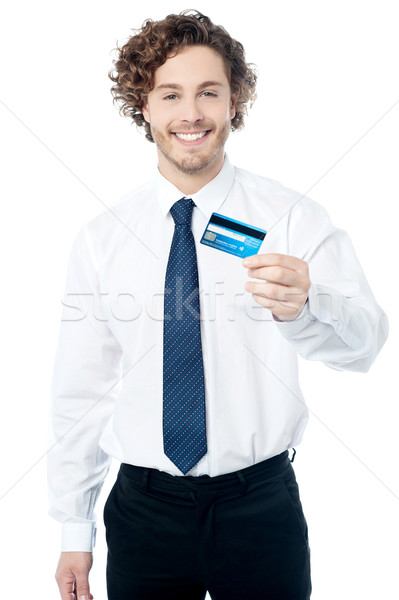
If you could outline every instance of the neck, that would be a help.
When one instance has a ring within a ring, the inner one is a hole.
[[[165,157],[162,153],[158,152],[158,165],[160,173],[186,196],[194,194],[200,190],[218,175],[223,166],[224,160],[224,150],[222,150],[214,159],[213,161],[197,173],[185,173],[179,169]]]

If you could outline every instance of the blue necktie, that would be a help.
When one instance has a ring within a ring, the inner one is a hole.
[[[163,410],[163,430],[164,452],[185,476],[207,452],[206,435],[204,376],[203,367],[200,328],[200,312],[197,262],[194,238],[191,229],[191,220],[194,204],[191,199],[183,198],[174,204],[170,211],[175,223],[175,228],[170,251],[165,281],[164,320]]]

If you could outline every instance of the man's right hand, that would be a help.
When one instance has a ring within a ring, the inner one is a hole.
[[[55,576],[59,589],[62,600],[93,600],[93,596],[90,592],[88,579],[89,573],[93,563],[93,556],[91,552],[62,552],[60,557]]]

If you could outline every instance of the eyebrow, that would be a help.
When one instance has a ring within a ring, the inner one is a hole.
[[[160,84],[153,90],[155,91],[164,89],[181,90],[184,88],[180,85],[175,83],[163,83],[165,84]],[[202,89],[206,87],[223,87],[224,84],[220,82],[212,80],[207,81],[203,82],[197,86],[197,89]]]

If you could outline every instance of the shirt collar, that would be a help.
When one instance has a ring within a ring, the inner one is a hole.
[[[190,197],[208,220],[212,213],[218,210],[226,198],[233,184],[235,176],[235,169],[225,154],[224,164],[217,176],[196,193],[191,195],[187,196],[168,180],[157,170],[155,182],[156,190],[156,196],[163,215],[166,216],[174,203],[183,197]]]

